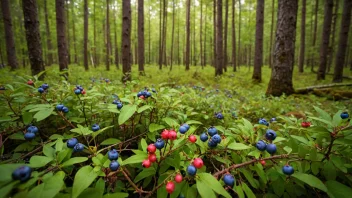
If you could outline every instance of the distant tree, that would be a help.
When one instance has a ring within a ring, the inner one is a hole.
[[[241,63],[241,57],[242,59],[241,54],[242,54],[241,49],[241,20],[242,22],[241,14],[242,10],[241,12],[241,1],[238,1],[239,3],[238,2],[239,6],[239,17],[238,22],[239,26],[238,31],[238,45],[237,56],[237,60],[238,62],[237,67],[239,67]]]
[[[175,4],[177,4],[177,0],[176,2],[172,2],[172,29],[171,44],[171,54],[170,67],[170,71],[171,71],[173,66],[174,50],[174,39],[175,23]]]
[[[64,0],[56,0],[56,19],[57,39],[58,51],[59,65],[60,71],[67,69],[68,69],[68,56],[66,34],[66,27],[64,14],[65,12],[64,6],[65,4]]]
[[[51,33],[50,29],[48,13],[47,4],[47,0],[44,0],[44,6],[45,18],[46,34],[47,50],[48,50],[47,55],[47,65],[49,66],[53,64],[53,47],[51,39]]]
[[[223,73],[223,57],[224,59],[223,52],[223,29],[222,12],[223,5],[222,4],[222,0],[217,0],[217,21],[216,28],[217,26],[216,37],[216,51],[217,57],[215,73],[216,76],[224,74]]]
[[[302,0],[302,7],[301,24],[301,28],[300,45],[299,62],[298,68],[299,66],[299,71],[300,73],[304,72],[304,67],[305,49],[305,41],[306,17],[306,0]]]
[[[336,27],[338,15],[338,11],[339,5],[340,0],[335,0],[335,7],[333,16],[332,25],[332,35],[330,48],[329,53],[329,58],[328,63],[327,72],[329,72],[334,58],[335,47],[335,43]]]
[[[349,29],[351,18],[352,1],[350,0],[344,0],[343,10],[341,22],[340,33],[339,37],[338,50],[336,55],[334,72],[333,81],[334,82],[342,82],[343,80],[343,68],[346,54],[348,37]]]
[[[1,0],[2,13],[4,25],[5,35],[6,49],[8,65],[11,67],[11,70],[14,70],[18,68],[18,64],[16,54],[15,44],[13,31],[12,26],[12,20],[10,11],[9,0]]]
[[[312,49],[313,49],[311,53],[310,64],[311,64],[311,71],[314,71],[315,59],[315,49],[317,33],[318,18],[319,2],[319,0],[316,0],[315,3],[314,21],[314,27],[312,43]]]
[[[216,0],[213,0],[213,65],[216,69],[217,65],[217,55],[216,53],[217,49],[216,51],[217,46],[216,37],[217,33],[216,35],[216,22],[217,24],[216,17]]]
[[[275,19],[274,21],[275,15],[275,0],[272,0],[271,21],[270,39],[269,54],[269,68],[272,68],[273,56],[273,48],[272,50],[273,46],[273,35],[274,25]]]
[[[225,20],[224,37],[224,50],[223,55],[224,53],[224,58],[223,66],[225,73],[227,70],[227,64],[228,60],[227,53],[227,49],[228,33],[228,9],[229,5],[228,1],[230,0],[225,0]]]
[[[94,26],[93,29],[94,29],[93,34],[94,39],[93,37],[94,46],[93,48],[94,58],[94,67],[95,67],[99,64],[98,61],[96,49],[97,44],[96,39],[96,33],[97,35],[96,30],[96,0],[94,0],[93,15],[94,16],[93,19]]]
[[[65,5],[66,9],[66,29],[67,33],[66,31],[67,36],[66,34],[67,44],[66,42],[67,47],[68,63],[69,64],[71,64],[71,57],[70,44],[71,46],[70,37],[71,39],[70,34],[70,25],[69,20],[70,22],[69,11],[69,1],[71,0],[66,0],[66,7]]]
[[[332,16],[333,4],[333,0],[326,0],[325,3],[324,20],[322,36],[321,44],[320,49],[320,62],[319,69],[317,73],[317,80],[324,80],[325,78],[326,67],[328,58],[329,43],[330,37],[331,28]]]
[[[84,0],[84,65],[86,72],[89,69],[88,64],[88,0]]]
[[[144,50],[144,0],[138,0],[138,57],[139,73],[142,75],[144,75],[144,53],[145,53]]]
[[[256,17],[256,27],[255,46],[255,50],[254,67],[252,79],[257,82],[261,82],[261,69],[263,62],[263,39],[264,19],[264,0],[257,0]]]
[[[232,61],[233,69],[234,73],[236,70],[236,40],[235,23],[235,2],[237,1],[233,0],[232,1]]]
[[[268,95],[279,96],[283,94],[290,94],[294,93],[292,81],[293,68],[294,62],[295,43],[296,29],[297,16],[298,4],[298,0],[278,0],[278,15],[277,20],[276,39],[275,44],[274,59],[271,77],[266,93]]]
[[[42,57],[42,51],[40,33],[39,23],[38,16],[38,10],[36,1],[34,1],[22,0],[23,11],[24,15],[24,23],[26,32],[26,36],[28,51],[29,58],[31,67],[31,71],[33,76],[45,70],[44,65],[44,63]],[[44,79],[44,75],[40,75],[40,79]]]
[[[190,1],[192,0],[187,0],[186,3],[187,3],[186,8],[187,6],[186,11],[186,58],[185,60],[186,70],[189,70],[190,68],[189,66],[190,62],[190,7],[191,3]]]
[[[200,10],[201,8],[200,17],[200,27],[199,31],[200,37],[200,57],[202,69],[204,67],[203,58],[203,49],[202,36],[203,28],[202,30],[203,22],[203,2],[204,1],[200,0]]]
[[[110,69],[110,48],[111,50],[110,44],[111,46],[110,37],[110,15],[109,6],[110,8],[109,4],[109,0],[106,0],[106,33],[105,31],[106,35],[106,70],[109,71]]]
[[[71,0],[71,11],[72,17],[71,15],[72,25],[72,34],[73,40],[74,56],[74,63],[77,64],[78,64],[78,55],[77,50],[76,33],[75,24],[76,24],[75,20],[75,16],[74,16],[76,12],[75,11],[74,9],[75,5],[74,0]]]
[[[119,56],[118,49],[119,51],[118,47],[117,36],[118,38],[117,33],[117,17],[115,12],[114,21],[114,34],[115,50],[115,64],[117,69],[119,69]]]
[[[122,80],[123,82],[130,81],[131,79],[131,1],[129,0],[124,0],[122,4],[122,34],[121,38],[122,48],[121,46],[122,53],[122,57],[123,75]]]

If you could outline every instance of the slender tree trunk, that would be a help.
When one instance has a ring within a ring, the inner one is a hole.
[[[272,16],[271,21],[270,39],[269,54],[269,68],[272,68],[273,58],[273,35],[274,25],[275,13],[274,15],[275,11],[275,0],[272,0],[272,7],[271,18]]]
[[[162,10],[162,3],[161,3],[162,1],[160,0],[160,11],[159,20],[160,18],[159,25],[159,70],[162,70],[162,55],[163,57],[162,52],[163,52],[162,50],[163,38],[162,23],[163,19]]]
[[[304,67],[305,49],[305,34],[306,12],[306,0],[302,0],[302,8],[301,25],[301,35],[300,46],[299,63],[299,71],[300,73],[304,72]]]
[[[138,57],[139,73],[142,75],[144,75],[144,0],[138,0]]]
[[[45,70],[44,65],[44,63],[42,57],[42,53],[41,42],[39,25],[38,14],[38,9],[36,1],[34,1],[22,0],[22,2],[24,18],[26,33],[26,37],[28,49],[30,63],[31,65],[31,71],[33,76]],[[43,79],[45,75],[41,75],[39,79]]]
[[[66,35],[65,13],[65,4],[64,0],[56,0],[56,21],[57,37],[58,53],[59,61],[59,65],[60,71],[62,71],[66,69],[68,69],[68,53]]]
[[[257,0],[256,19],[256,28],[255,47],[255,57],[253,74],[252,79],[257,82],[261,82],[261,69],[263,62],[263,43],[264,15],[264,0]]]
[[[200,60],[202,69],[204,67],[203,60],[203,49],[202,36],[203,20],[203,4],[202,0],[200,0],[200,10],[201,8],[200,15]]]
[[[166,53],[166,40],[167,24],[167,9],[168,1],[164,0],[163,7],[163,32],[162,49],[162,53],[163,57],[162,61],[165,66],[167,66]]]
[[[172,14],[173,12],[172,17],[172,33],[171,40],[172,38],[171,43],[171,53],[170,68],[170,72],[172,69],[173,64],[174,50],[174,36],[175,20],[175,4],[177,4],[177,0],[176,2],[172,2]]]
[[[148,64],[151,64],[151,9],[149,5],[149,10],[148,25],[149,26],[148,29],[149,33],[148,34],[149,37],[148,42]]]
[[[223,30],[222,13],[222,9],[223,5],[222,4],[222,0],[217,0],[217,35],[216,39],[217,47],[216,49],[217,53],[217,64],[215,74],[216,76],[221,75],[222,75],[223,71],[223,60],[224,56],[223,55]]]
[[[216,18],[217,17],[216,14],[216,9],[217,3],[216,5],[216,0],[213,0],[213,47],[214,45],[213,50],[213,65],[216,70],[217,66],[217,52],[216,47],[217,49],[216,34],[217,36],[216,30],[217,32],[216,23],[217,23]]]
[[[114,32],[115,48],[115,64],[117,69],[119,69],[119,58],[118,49],[117,34],[117,17],[115,12],[114,21]]]
[[[18,68],[18,64],[16,54],[15,44],[14,40],[14,36],[12,28],[12,22],[11,15],[10,11],[9,0],[2,0],[1,3],[2,9],[2,13],[4,25],[5,33],[6,49],[8,64],[11,68],[11,70],[14,70]]]
[[[205,67],[207,63],[207,58],[206,60],[207,54],[207,49],[206,51],[207,47],[206,45],[207,41],[207,20],[205,20],[204,25],[204,39],[203,43],[204,41],[203,46],[203,67]],[[205,9],[205,13],[207,13],[208,9],[208,4],[206,4]],[[207,19],[206,14],[205,17],[204,15],[205,19]]]
[[[190,61],[189,63],[190,59],[190,7],[191,3],[190,1],[192,0],[187,0],[186,3],[187,3],[186,7],[187,5],[186,16],[186,61],[185,59],[186,70],[188,70],[191,68],[189,67]]]
[[[314,28],[312,44],[313,51],[316,51],[315,50],[316,38],[317,32],[318,16],[319,0],[316,0],[315,5],[315,11]],[[311,71],[314,71],[315,60],[314,53],[315,52],[313,52],[311,58]]]
[[[332,35],[330,48],[329,53],[329,58],[328,63],[327,72],[330,72],[330,69],[334,58],[335,46],[335,41],[336,27],[338,14],[339,2],[341,0],[336,0],[335,3],[335,8],[333,17],[332,26]]]
[[[109,0],[106,0],[106,70],[109,71],[110,69],[110,24],[109,20],[110,16],[109,17],[110,13],[109,8],[110,7],[109,4]]]
[[[341,22],[340,33],[339,37],[338,50],[336,56],[335,66],[334,71],[333,82],[337,83],[338,82],[342,82],[343,78],[343,68],[345,59],[348,37],[349,29],[351,18],[352,1],[348,0],[344,0],[343,10]]]
[[[74,14],[76,13],[74,10],[74,0],[71,0],[71,11],[72,17],[71,15],[72,21],[72,33],[73,39],[74,55],[74,63],[77,64],[78,64],[77,49],[76,42],[75,25],[75,21],[74,23],[75,18]]]
[[[227,70],[227,65],[228,61],[227,50],[228,32],[228,9],[229,5],[228,1],[230,0],[224,0],[226,1],[225,4],[225,27],[224,32],[225,30],[224,35],[224,61],[223,65],[225,73]]]
[[[96,42],[96,0],[94,0],[94,6],[93,10],[94,14],[93,23],[94,21],[94,28],[93,26],[94,30],[93,32],[94,36],[93,34],[94,40],[94,46],[93,50],[94,56],[94,67],[96,67],[98,63],[97,55],[96,50],[97,43]]]
[[[177,26],[177,64],[180,65],[181,65],[180,50],[181,49],[182,49],[180,46],[180,21],[181,20],[176,20],[178,21]],[[179,16],[179,12],[177,12],[177,17],[178,19],[180,18]]]
[[[4,58],[3,57],[1,45],[0,46],[0,57],[1,63],[0,61],[1,67],[0,68],[4,67]]]
[[[238,63],[237,65],[239,69],[241,62],[241,55],[240,57],[241,53],[241,1],[237,1],[239,2],[239,18],[238,22],[239,20],[238,24],[239,22],[238,42],[238,56],[237,61],[238,59]]]
[[[325,75],[328,56],[329,44],[331,27],[332,17],[333,4],[333,0],[326,0],[325,3],[324,20],[322,37],[320,49],[320,64],[319,69],[317,73],[317,80],[323,80],[325,79]]]
[[[69,16],[69,1],[71,0],[66,0],[66,22],[67,26],[66,31],[67,31],[66,35],[67,33],[66,39],[67,37],[67,46],[68,64],[71,64],[71,59],[70,44],[71,44],[70,39],[70,31]]]
[[[135,30],[133,36],[134,34],[133,42],[134,40],[134,64],[138,65],[138,36],[138,7],[137,2],[138,4],[138,0],[136,1],[135,2],[135,19],[137,19],[131,22],[135,22],[134,29]],[[132,58],[132,62],[133,64],[133,60]]]
[[[131,4],[130,0],[124,0],[122,4],[123,8],[122,19],[123,19],[122,24],[122,42],[121,40],[122,45],[121,50],[122,48],[122,56],[123,76],[122,80],[123,82],[130,81],[131,79]]]
[[[47,58],[47,65],[49,66],[53,64],[53,48],[51,39],[51,35],[49,23],[49,19],[47,7],[47,0],[44,0],[44,4],[45,18],[46,31],[47,43],[47,51],[48,49]]]
[[[235,0],[232,0],[232,59],[233,71],[236,72],[236,39],[235,22]]]
[[[294,93],[292,81],[293,68],[294,62],[295,44],[296,28],[297,16],[298,4],[298,0],[278,0],[278,10],[277,25],[275,46],[274,57],[274,62],[272,70],[271,78],[266,93],[268,95],[279,96],[284,93],[288,95]]]
[[[197,60],[196,45],[196,36],[195,38],[196,32],[196,9],[193,9],[193,65],[196,66],[197,64]],[[191,6],[195,8],[195,1],[193,1],[193,6]]]
[[[88,65],[88,0],[84,0],[84,67],[87,72],[89,68]]]

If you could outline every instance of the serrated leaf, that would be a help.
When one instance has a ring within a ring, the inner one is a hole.
[[[137,105],[126,105],[124,106],[123,106],[119,115],[118,120],[119,125],[121,125],[126,122],[126,121],[132,117],[137,110]]]
[[[306,174],[297,172],[292,175],[292,177],[293,177],[311,186],[315,188],[317,188],[325,192],[327,192],[327,188],[326,187],[322,182],[321,180],[314,176],[309,174]]]

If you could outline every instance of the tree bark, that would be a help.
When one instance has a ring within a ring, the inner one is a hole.
[[[306,12],[306,0],[302,0],[302,7],[301,24],[301,35],[300,46],[299,63],[299,71],[300,73],[304,72],[304,67],[305,49],[305,34]]]
[[[326,0],[325,3],[324,20],[322,37],[320,49],[320,62],[319,69],[317,73],[317,80],[324,80],[325,78],[326,67],[327,63],[329,46],[330,35],[332,18],[333,2],[333,0]]]
[[[185,59],[186,70],[188,70],[191,68],[189,67],[190,61],[190,6],[191,0],[187,0],[186,3],[187,3],[186,7],[187,5],[186,16],[186,61]]]
[[[239,17],[238,22],[239,20],[238,24],[239,22],[238,38],[238,51],[237,49],[238,54],[238,58],[237,59],[238,63],[237,65],[239,69],[241,62],[241,55],[240,57],[241,53],[241,2],[239,1],[238,0],[239,4]]]
[[[163,53],[162,49],[163,39],[162,23],[163,19],[162,10],[162,3],[161,3],[162,1],[160,0],[160,6],[159,23],[159,70],[162,70],[162,58],[163,54],[161,53]]]
[[[312,49],[313,47],[311,58],[311,71],[314,71],[315,59],[314,55],[316,40],[317,30],[318,18],[318,14],[319,0],[316,0],[315,5],[315,13],[314,17],[315,15],[314,22],[314,29],[312,43]]]
[[[139,73],[142,75],[144,75],[144,36],[144,0],[138,0],[138,57]]]
[[[336,0],[335,4],[335,8],[333,17],[332,26],[332,35],[330,48],[329,53],[329,57],[327,71],[328,72],[330,71],[332,63],[334,58],[335,46],[335,42],[336,28],[338,13],[339,5],[339,1],[341,0]]]
[[[201,8],[200,13],[200,60],[202,69],[204,67],[203,60],[203,49],[202,36],[203,20],[203,4],[202,0],[200,0],[200,10]]]
[[[149,28],[148,26],[148,33],[149,31],[148,35],[149,39],[148,40],[148,64],[151,64],[151,8],[149,5],[149,11],[148,24]]]
[[[235,0],[232,0],[232,59],[233,71],[236,72],[236,60],[237,62],[236,57],[236,39],[235,22]]]
[[[274,57],[274,62],[272,70],[271,78],[266,92],[267,95],[279,96],[284,93],[288,95],[294,93],[292,79],[294,59],[295,46],[296,24],[297,20],[298,0],[279,0],[278,3],[278,10],[277,25],[275,46]]]
[[[49,23],[49,19],[47,7],[47,0],[44,0],[44,4],[45,18],[46,31],[46,35],[47,39],[46,38],[47,46],[47,51],[48,49],[47,58],[47,65],[49,66],[53,64],[53,47],[51,39],[51,35]]]
[[[74,63],[77,64],[78,64],[77,48],[76,37],[75,22],[75,18],[74,14],[76,13],[74,10],[74,0],[71,0],[71,11],[72,17],[71,15],[72,25],[72,33],[73,39],[74,55]]]
[[[122,48],[121,46],[122,52],[122,57],[123,75],[122,80],[123,82],[130,81],[131,79],[131,4],[130,0],[124,0],[122,4],[123,8],[122,13],[122,34],[121,38],[122,38],[121,44],[122,42]]]
[[[71,44],[70,39],[70,32],[69,17],[69,9],[68,2],[71,0],[66,0],[66,21],[67,27],[66,25],[67,29],[66,27],[67,34],[66,32],[67,36],[66,34],[67,44],[66,42],[67,47],[68,63],[69,64],[71,64],[71,59],[70,44]]]
[[[172,33],[171,40],[172,38],[171,43],[171,54],[170,67],[170,71],[172,71],[174,52],[174,37],[175,21],[175,4],[177,4],[177,0],[176,2],[172,2],[172,14],[173,12],[172,17]]]
[[[340,31],[338,47],[338,51],[337,51],[335,64],[333,82],[342,82],[343,78],[343,69],[345,58],[347,45],[349,29],[351,18],[352,1],[348,0],[344,0],[343,11],[342,15]]]
[[[216,40],[217,46],[216,50],[217,56],[217,62],[215,72],[215,76],[217,76],[222,75],[223,71],[223,49],[223,30],[222,13],[222,9],[223,5],[222,4],[222,0],[217,0],[217,35]]]
[[[5,33],[6,49],[8,65],[11,67],[11,70],[14,70],[18,68],[18,64],[16,54],[15,44],[14,40],[14,36],[12,28],[12,22],[11,15],[10,11],[9,0],[2,0],[1,3],[2,9],[2,13],[4,25]]]
[[[115,12],[114,21],[114,32],[115,48],[115,64],[117,69],[119,69],[119,56],[118,49],[117,34],[117,17]]]
[[[45,70],[44,65],[44,63],[42,57],[42,53],[41,42],[39,25],[38,14],[38,9],[36,1],[24,0],[22,0],[23,11],[24,17],[24,23],[26,32],[26,36],[28,51],[29,58],[31,66],[31,71],[33,76]],[[42,75],[38,78],[42,80],[44,77],[44,75]]]
[[[205,67],[207,63],[206,59],[207,57],[207,49],[206,51],[207,47],[206,45],[207,41],[207,25],[206,21],[208,20],[205,20],[204,24],[204,39],[203,43],[204,41],[203,46],[203,66]],[[205,13],[207,13],[208,9],[208,4],[206,4],[205,9]],[[205,16],[205,19],[207,18],[205,14],[204,18]]]
[[[163,7],[163,32],[162,49],[162,56],[163,54],[162,59],[163,65],[167,66],[166,53],[166,41],[167,25],[167,9],[168,1],[166,0],[164,0]]]
[[[64,16],[65,11],[64,7],[65,3],[64,0],[56,0],[56,19],[57,39],[58,51],[59,65],[60,71],[62,71],[66,69],[68,69],[68,53],[66,36],[66,32],[65,15]]]
[[[98,63],[97,55],[96,50],[97,43],[96,42],[96,0],[94,0],[94,6],[93,10],[94,14],[93,23],[94,21],[94,28],[93,26],[94,30],[93,32],[94,36],[93,34],[94,40],[94,46],[93,50],[94,56],[94,67],[96,67]]]
[[[109,20],[110,16],[108,15],[110,15],[109,6],[110,8],[109,4],[109,0],[106,0],[106,70],[109,71],[110,69],[110,48],[111,50],[110,45],[111,45],[110,40],[110,24]]]
[[[87,72],[89,70],[88,63],[88,0],[84,0],[84,67]]]
[[[230,0],[226,0],[225,5],[225,27],[224,32],[225,30],[224,35],[224,57],[223,61],[224,59],[223,65],[225,73],[227,70],[227,64],[228,60],[227,53],[227,48],[228,32],[228,6],[229,8],[228,3],[229,5],[228,1]]]
[[[216,18],[216,0],[213,0],[213,47],[214,45],[213,50],[213,65],[216,70],[217,66],[217,52],[216,47],[217,49],[216,34],[217,36],[216,31],[217,31],[216,24],[217,23]]]
[[[252,79],[257,82],[261,82],[261,69],[263,62],[263,43],[264,15],[264,0],[257,0],[256,19],[256,29],[255,46],[255,50],[254,67]]]
[[[272,0],[272,11],[271,15],[272,13],[271,23],[270,38],[269,55],[269,68],[272,68],[273,56],[273,48],[272,50],[273,46],[273,37],[274,23],[275,21],[274,20],[275,16],[274,12],[275,14],[275,0]]]

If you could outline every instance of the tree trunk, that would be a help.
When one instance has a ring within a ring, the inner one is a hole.
[[[67,46],[67,50],[68,60],[68,64],[71,64],[71,59],[70,44],[71,44],[70,39],[70,32],[69,17],[69,8],[68,4],[69,0],[66,0],[66,21],[67,27],[66,25],[67,29],[66,27],[67,34],[66,32],[67,44],[66,42]]]
[[[236,72],[236,39],[235,22],[235,0],[232,0],[232,59],[233,71]]]
[[[338,14],[339,2],[341,0],[336,0],[335,4],[335,8],[333,17],[332,28],[332,35],[330,48],[329,53],[329,58],[328,63],[327,72],[330,72],[330,70],[334,57],[335,47],[335,43],[336,27]]]
[[[47,55],[47,65],[49,66],[53,64],[53,47],[51,39],[51,35],[48,16],[47,4],[47,0],[44,0],[44,4],[45,20],[46,27],[47,47],[48,52]]]
[[[11,70],[14,70],[18,68],[18,64],[16,54],[15,44],[14,40],[14,36],[12,28],[12,22],[11,15],[10,11],[9,0],[2,0],[1,3],[2,9],[2,13],[4,25],[5,33],[6,49],[8,64],[11,68]]]
[[[217,21],[216,20],[216,0],[213,0],[213,47],[214,45],[213,50],[213,65],[216,70],[217,66],[217,52],[216,47],[217,49],[216,34],[217,36],[216,31],[217,31],[216,26]]]
[[[261,69],[263,62],[263,32],[264,26],[264,0],[257,0],[256,19],[256,31],[255,44],[254,67],[252,79],[257,82],[261,82]]]
[[[84,0],[84,67],[86,71],[89,69],[88,64],[88,0]]]
[[[216,50],[217,56],[217,61],[215,73],[216,76],[221,75],[222,75],[223,71],[223,33],[222,14],[222,9],[223,5],[222,4],[222,0],[217,0],[217,35],[216,40],[217,46]]]
[[[115,64],[117,69],[119,69],[119,58],[118,49],[117,34],[117,17],[115,12],[114,20],[115,18],[114,23],[114,34],[115,50]]]
[[[348,37],[349,29],[351,18],[352,1],[348,0],[344,0],[343,11],[342,15],[340,31],[338,47],[338,51],[337,51],[335,64],[333,82],[342,82],[343,78],[343,68],[345,59]]]
[[[312,48],[311,63],[311,71],[314,71],[315,59],[314,55],[316,40],[317,31],[318,17],[319,0],[316,0],[315,5],[315,12],[314,17],[315,15],[314,22],[314,29],[312,43],[312,47],[313,49]]]
[[[320,62],[319,69],[317,73],[317,80],[324,80],[325,78],[326,67],[327,63],[329,46],[330,35],[332,18],[333,2],[333,0],[326,0],[325,3],[324,20],[322,37],[320,49]]]
[[[93,34],[94,40],[94,46],[93,50],[94,56],[94,67],[96,67],[98,63],[97,55],[96,50],[96,44],[97,46],[96,39],[96,0],[94,0],[94,9],[93,7],[94,16],[93,20],[94,24],[94,30],[93,32],[94,36]]]
[[[148,26],[148,33],[149,31],[148,35],[149,39],[148,40],[148,64],[151,64],[151,8],[149,5],[149,11],[148,24],[149,28]]]
[[[36,1],[34,1],[22,0],[23,11],[24,15],[24,23],[26,32],[26,36],[29,58],[31,66],[31,71],[33,76],[45,70],[44,65],[44,63],[42,57],[42,53],[41,42],[39,25],[38,14],[38,10]],[[42,80],[44,77],[44,75],[42,75],[38,78]]]
[[[123,75],[122,80],[123,82],[130,81],[131,79],[131,4],[130,0],[124,0],[122,4],[123,8],[122,12],[122,20],[123,18],[122,25],[122,42],[121,40],[122,45],[121,50],[122,48],[122,57]]]
[[[196,66],[197,64],[197,60],[196,45],[196,35],[195,37],[196,33],[196,9],[193,9],[193,37],[192,35],[193,39],[193,65]],[[193,1],[193,3],[192,7],[195,8],[196,4],[195,6],[195,1]]]
[[[110,19],[109,14],[110,14],[109,7],[110,7],[109,4],[109,0],[106,0],[106,70],[109,71],[110,69],[110,26],[109,17]]]
[[[306,12],[306,0],[302,0],[302,4],[301,27],[301,35],[300,46],[299,63],[299,71],[300,73],[304,72],[304,67],[305,49],[305,34]]]
[[[279,96],[284,93],[288,95],[294,93],[292,81],[293,68],[294,60],[295,44],[296,24],[297,20],[298,0],[279,0],[278,3],[278,10],[277,25],[275,46],[274,57],[274,62],[272,70],[271,78],[266,92],[267,95]]]
[[[65,11],[64,7],[65,3],[64,0],[56,0],[56,19],[57,39],[58,51],[59,65],[60,71],[62,71],[66,69],[68,69],[68,53],[66,36],[66,32],[65,15],[64,16]]]
[[[74,0],[71,0],[71,11],[72,17],[71,15],[72,21],[72,33],[73,39],[74,55],[74,63],[77,64],[78,64],[77,49],[76,39],[75,22],[74,23],[75,18],[74,14],[76,13],[74,10]]]
[[[272,68],[273,56],[273,48],[272,50],[273,46],[273,37],[274,23],[275,13],[274,15],[275,11],[275,0],[272,0],[272,11],[271,15],[272,13],[271,23],[270,38],[269,55],[269,68]]]
[[[187,0],[186,3],[187,3],[186,7],[187,5],[186,16],[186,61],[185,59],[186,70],[188,70],[191,68],[189,67],[190,61],[189,63],[190,59],[190,1],[192,0]]]
[[[174,26],[175,22],[175,4],[177,4],[177,0],[176,2],[172,2],[172,14],[173,12],[172,17],[172,33],[171,40],[172,38],[171,45],[171,53],[170,68],[170,72],[172,69],[173,63],[174,45],[174,30],[175,26],[174,28],[175,24]]]
[[[230,0],[226,0],[225,7],[225,27],[224,32],[225,30],[224,35],[224,57],[223,61],[224,59],[223,65],[225,73],[227,70],[227,61],[228,63],[227,51],[228,29],[228,1]]]
[[[0,47],[0,64],[1,64],[0,68],[3,68],[4,66],[4,61],[2,51],[1,44]]]
[[[238,24],[239,22],[238,38],[238,51],[237,49],[238,54],[238,58],[237,59],[238,63],[237,65],[239,69],[241,62],[241,55],[240,57],[241,53],[241,2],[239,1],[238,0],[239,4],[239,18],[238,22],[239,20]]]
[[[203,51],[203,65],[205,68],[206,64],[206,62],[207,58],[206,60],[207,54],[206,50],[207,48],[206,44],[207,42],[207,19],[206,21],[205,19],[204,26],[204,36]],[[205,13],[207,13],[208,9],[208,4],[206,4],[205,9]],[[206,19],[206,15],[205,18]]]
[[[166,53],[166,40],[167,24],[167,9],[168,1],[164,0],[163,7],[163,32],[162,49],[162,56],[163,54],[162,59],[163,57],[162,61],[165,66],[167,66]]]
[[[201,8],[200,13],[200,61],[202,69],[204,67],[203,60],[203,49],[202,36],[203,20],[203,4],[202,0],[200,0],[200,10]]]
[[[142,75],[144,75],[144,0],[138,0],[138,57],[139,73]]]
[[[162,9],[162,3],[161,3],[162,1],[160,0],[160,11],[159,20],[160,18],[159,23],[159,70],[162,70],[162,55],[163,57],[162,51],[163,53],[162,49],[163,39],[162,22],[163,20]]]

